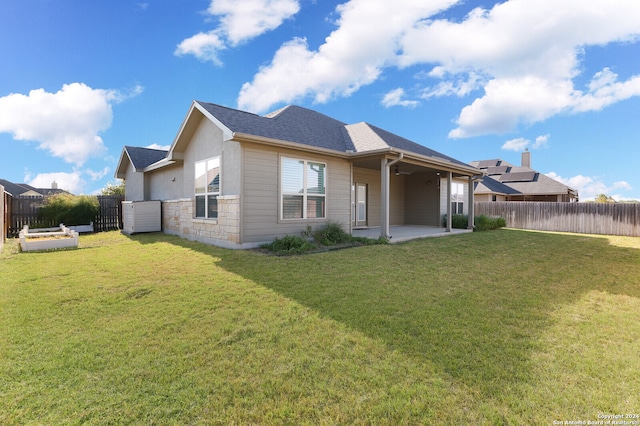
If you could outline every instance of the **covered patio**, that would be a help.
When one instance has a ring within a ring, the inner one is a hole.
[[[390,226],[390,234],[389,243],[397,243],[416,239],[432,237],[441,237],[473,232],[471,229],[452,229],[448,231],[444,228],[440,227],[417,225],[408,225],[404,226]],[[352,229],[352,236],[371,238],[375,239],[380,237],[381,233],[381,227],[366,227],[368,228]]]

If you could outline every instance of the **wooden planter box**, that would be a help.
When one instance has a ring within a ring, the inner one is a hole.
[[[70,229],[61,224],[58,228],[42,228],[29,230],[29,226],[25,226],[19,235],[20,245],[22,251],[30,251],[45,250],[65,248],[78,246],[78,232]]]

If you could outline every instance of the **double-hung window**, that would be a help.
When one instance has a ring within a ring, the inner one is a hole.
[[[326,164],[311,161],[282,157],[281,162],[281,211],[282,219],[306,219],[325,218],[326,212]]]
[[[452,214],[463,214],[464,204],[464,184],[455,182],[453,181],[451,191],[451,200]]]
[[[200,218],[218,218],[218,213],[217,198],[220,194],[220,156],[195,163],[195,217]]]

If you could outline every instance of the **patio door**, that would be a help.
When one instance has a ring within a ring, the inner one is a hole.
[[[367,196],[367,184],[359,183],[353,184],[353,198],[354,202],[353,205],[352,218],[354,227],[362,227],[367,226]]]

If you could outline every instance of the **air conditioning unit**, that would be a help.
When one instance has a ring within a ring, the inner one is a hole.
[[[127,234],[150,232],[158,232],[162,230],[161,221],[161,201],[124,201],[122,204],[123,226],[122,233]]]

